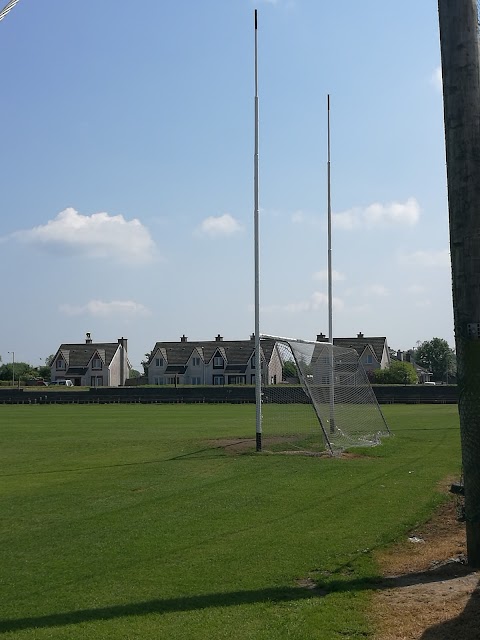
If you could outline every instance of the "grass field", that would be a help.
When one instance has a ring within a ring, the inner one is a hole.
[[[380,447],[363,451],[363,455],[348,459],[260,454],[219,446],[219,439],[254,437],[254,407],[250,405],[65,405],[45,406],[5,405],[0,406],[1,509],[0,636],[18,639],[218,639],[333,640],[369,637],[372,631],[368,617],[372,578],[378,575],[372,551],[399,538],[414,525],[426,519],[442,498],[438,488],[442,479],[460,474],[460,455],[457,407],[450,405],[386,405],[384,412],[394,435]],[[321,589],[314,590],[301,586],[315,581]]]

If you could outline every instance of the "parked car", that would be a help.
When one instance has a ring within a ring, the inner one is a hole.
[[[73,382],[72,381],[67,379],[68,380],[56,380],[51,382],[50,385],[61,386],[66,386],[70,387],[74,386]]]
[[[49,384],[49,383],[43,380],[36,380],[35,383],[36,386],[48,386]]]

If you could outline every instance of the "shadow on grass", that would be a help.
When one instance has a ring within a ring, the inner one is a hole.
[[[126,467],[148,465],[158,464],[185,459],[210,459],[218,457],[218,451],[225,449],[227,445],[221,446],[211,446],[182,454],[168,458],[155,459],[132,462],[123,462],[104,465],[89,466],[72,468],[67,468],[27,471],[16,472],[14,473],[0,474],[0,477],[8,477],[21,476],[38,475],[62,473],[70,473],[97,470],[122,467]],[[198,455],[208,453],[211,455]],[[235,446],[233,442],[231,446]]]
[[[280,587],[246,591],[207,594],[167,599],[159,599],[136,603],[53,614],[42,616],[8,620],[0,620],[0,633],[13,632],[27,629],[55,627],[88,622],[109,620],[129,616],[139,616],[153,614],[162,614],[174,612],[183,612],[218,607],[236,606],[267,602],[287,602],[315,597],[315,591],[291,587]]]
[[[156,599],[143,602],[67,612],[15,619],[0,620],[0,633],[14,632],[29,629],[49,628],[89,622],[104,621],[130,616],[138,616],[176,612],[185,612],[210,608],[236,606],[255,604],[289,602],[317,598],[324,598],[335,592],[353,592],[403,587],[424,582],[443,581],[457,577],[461,571],[465,575],[472,571],[467,567],[456,565],[454,569],[442,567],[437,571],[410,574],[392,578],[380,579],[327,580],[316,582],[307,579],[302,586],[293,587],[289,586],[223,593],[217,593],[189,596],[167,599]],[[478,606],[479,591],[476,591],[463,615],[468,616],[467,610],[479,617]],[[422,640],[437,640],[445,636],[425,635]],[[478,637],[460,634],[461,640],[469,640]]]

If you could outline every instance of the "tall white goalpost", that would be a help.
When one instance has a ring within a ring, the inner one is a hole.
[[[260,283],[259,278],[259,112],[258,89],[258,46],[257,11],[255,8],[254,17],[254,26],[255,30],[254,39],[254,71],[255,93],[254,101],[255,117],[254,152],[254,262],[255,284],[255,325],[254,329],[255,337],[255,388],[256,410],[256,449],[259,453],[262,449],[262,376],[260,342],[260,300],[259,287]]]
[[[258,86],[258,17],[256,9],[254,15],[254,105],[255,121],[254,144],[254,265],[255,287],[255,355],[256,451],[262,451],[262,438],[264,419],[268,420],[269,436],[274,433],[281,439],[286,437],[293,449],[319,450],[326,448],[332,454],[351,446],[370,446],[378,443],[382,435],[388,434],[389,430],[367,377],[355,350],[335,347],[333,341],[332,244],[330,129],[330,95],[327,96],[327,208],[328,230],[328,315],[329,335],[327,343],[260,335],[259,223],[259,109]],[[293,365],[297,378],[297,384],[281,385],[265,385],[266,370],[262,373],[261,338],[274,340],[276,356],[282,367],[289,362]]]

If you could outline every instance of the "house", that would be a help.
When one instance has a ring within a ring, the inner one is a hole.
[[[411,363],[414,367],[417,374],[418,380],[420,384],[430,383],[433,374],[429,371],[415,362],[414,354],[412,350],[406,352],[399,350],[392,356],[393,360],[401,361],[405,361]]]
[[[148,360],[144,365],[148,379],[148,384],[161,385],[238,385],[255,384],[255,346],[254,335],[248,340],[225,341],[219,333],[213,341],[198,341],[190,342],[184,334],[178,342],[157,342],[152,350]],[[282,362],[274,339],[261,340],[261,358],[264,383],[273,384],[282,382]]]
[[[67,344],[61,344],[54,356],[51,365],[51,381],[72,380],[75,386],[88,386],[92,387],[107,386],[116,387],[124,385],[129,376],[131,366],[128,359],[127,350],[127,339],[122,337],[115,343],[93,343],[90,333],[86,333],[85,343]]]
[[[356,337],[348,338],[333,338],[333,342],[334,346],[350,349],[354,349],[357,353],[365,371],[368,373],[376,369],[386,369],[390,364],[390,354],[386,337],[366,337],[361,331]],[[328,338],[323,334],[318,334],[316,342],[328,342]]]

